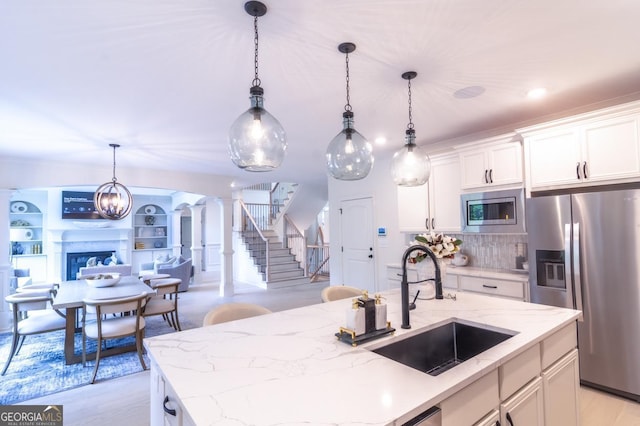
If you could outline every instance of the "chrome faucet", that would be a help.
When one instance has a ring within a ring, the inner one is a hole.
[[[411,328],[409,310],[409,288],[407,276],[407,262],[410,254],[415,251],[421,251],[427,254],[433,262],[435,267],[435,299],[443,299],[443,292],[440,266],[434,253],[426,247],[422,245],[411,245],[404,253],[402,259],[402,272],[401,293],[402,315],[402,321],[401,328],[406,329]]]

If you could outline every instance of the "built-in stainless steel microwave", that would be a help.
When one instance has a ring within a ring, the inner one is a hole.
[[[462,232],[467,233],[489,233],[522,234],[526,233],[524,207],[524,189],[519,189],[466,194],[461,194],[461,214]]]

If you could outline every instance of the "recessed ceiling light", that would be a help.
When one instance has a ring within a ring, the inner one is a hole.
[[[547,93],[547,89],[543,87],[538,87],[540,88],[535,88],[528,91],[527,96],[528,98],[533,99],[539,99],[544,97]]]
[[[454,93],[454,97],[460,99],[465,99],[474,98],[481,95],[485,92],[485,88],[481,86],[469,86],[458,90]]]
[[[381,145],[381,146],[386,144],[387,140],[384,136],[379,136],[381,137],[377,137],[374,142],[375,142],[376,145]]]

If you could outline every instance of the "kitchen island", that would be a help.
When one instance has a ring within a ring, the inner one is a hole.
[[[575,351],[575,322],[580,315],[579,311],[527,303],[468,293],[458,293],[456,300],[418,300],[416,309],[411,311],[411,329],[401,329],[400,290],[383,293],[387,303],[388,319],[396,330],[395,334],[354,347],[337,340],[335,334],[345,323],[345,312],[352,303],[347,299],[279,312],[267,315],[145,339],[145,345],[151,360],[151,425],[167,424],[204,425],[273,425],[277,424],[350,425],[377,425],[402,424],[432,406],[441,405],[444,419],[460,419],[454,405],[457,397],[470,390],[476,393],[495,384],[496,391],[486,399],[497,411],[509,395],[503,395],[532,365],[534,377],[522,376],[527,385],[542,380],[551,353],[554,362],[571,350]],[[469,322],[491,329],[508,331],[514,336],[454,368],[434,377],[379,355],[370,350],[447,322],[452,319]]]

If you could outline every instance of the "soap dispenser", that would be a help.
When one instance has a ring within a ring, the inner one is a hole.
[[[347,310],[346,315],[346,328],[353,331],[356,336],[361,335],[365,333],[365,314],[364,309],[361,308],[359,300],[356,298],[352,300],[352,306]]]
[[[380,294],[375,294],[375,307],[376,329],[378,330],[387,328],[387,307],[386,303],[384,303]]]

